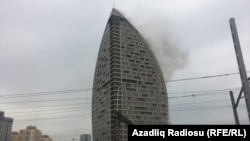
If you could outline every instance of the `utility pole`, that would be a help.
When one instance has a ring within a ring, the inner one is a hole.
[[[238,36],[237,30],[234,18],[232,18],[229,20],[231,31],[231,32],[234,44],[235,51],[238,65],[240,75],[243,89],[244,93],[245,103],[246,101],[246,106],[248,114],[249,121],[250,123],[250,92],[249,83],[248,83],[246,71],[244,62],[241,49],[240,42]]]
[[[233,93],[234,92],[230,91],[230,96],[232,104],[233,111],[235,120],[235,124],[238,125],[240,124],[239,121],[237,110],[236,108],[238,107],[236,106],[234,98]]]

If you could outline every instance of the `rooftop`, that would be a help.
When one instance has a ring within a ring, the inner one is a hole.
[[[117,9],[113,8],[111,13],[110,17],[114,15],[115,16],[122,17],[120,18],[125,18]]]

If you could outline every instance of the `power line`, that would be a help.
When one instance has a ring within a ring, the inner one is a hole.
[[[181,79],[167,80],[164,81],[166,82],[171,82],[182,81],[189,80],[202,79],[213,78],[217,77],[221,77],[233,75],[240,74],[238,72],[236,73],[229,73],[214,75],[210,75],[198,77],[194,77]],[[248,74],[250,71],[247,71]]]
[[[91,88],[87,89],[76,89],[57,91],[49,91],[45,92],[27,93],[15,94],[7,95],[2,95],[2,98],[13,98],[24,97],[41,96],[46,95],[59,94],[74,93],[86,91],[90,91],[93,89]],[[228,74],[209,76],[197,77],[182,79],[166,81],[167,82],[181,81],[197,79],[202,79],[209,78],[226,76],[238,74],[239,73],[230,73],[232,74]],[[29,101],[11,102],[12,103],[22,103],[39,102],[58,101],[62,101],[87,99],[92,99],[90,98],[77,98],[73,99],[63,99],[45,100],[41,101],[41,100],[33,101]],[[77,116],[73,116],[73,117],[52,118],[42,118],[38,119],[14,121],[17,122],[29,121],[40,120],[48,120],[57,119],[74,118],[78,118]],[[189,97],[193,96],[210,95],[215,95],[217,94],[206,93],[208,94],[201,93],[197,94],[198,93],[194,94],[187,95],[175,97],[169,97],[169,99],[178,98]],[[186,105],[202,103],[208,103],[213,102],[226,101],[224,100],[216,100],[214,101],[207,101],[192,103],[178,104],[181,105]],[[224,91],[229,89],[224,89],[222,90],[211,90],[212,92],[219,91]],[[184,109],[181,111],[192,110],[199,110],[197,109]],[[198,92],[196,91],[191,91],[189,92],[183,92],[185,93]],[[175,94],[179,93],[180,94],[182,92],[175,92]],[[51,107],[49,106],[39,106],[42,107]],[[171,105],[174,106],[178,106],[176,105]],[[203,109],[198,109],[201,110],[205,110]],[[81,117],[85,117],[86,115],[85,116],[81,116]],[[173,92],[172,94],[174,94]],[[217,108],[219,108],[218,106]]]
[[[91,115],[89,114],[82,114],[78,115],[74,115],[66,117],[63,117],[59,118],[61,117],[53,118],[42,118],[38,119],[24,120],[18,120],[14,122],[17,122],[32,121],[41,120],[47,120],[60,119],[73,118],[77,118],[78,116],[83,117],[87,117]],[[202,110],[217,109],[226,108],[230,108],[230,106],[222,106],[218,107],[214,107],[200,108],[196,109],[198,108],[192,109],[188,109],[174,110],[169,110],[172,111],[187,111]],[[83,115],[85,116],[82,116]]]
[[[239,89],[241,87],[236,87],[238,88],[231,88],[225,89],[215,90],[199,91],[190,91],[186,93],[194,93],[194,94],[185,95],[179,96],[175,96],[169,97],[166,99],[171,99],[180,98],[189,97],[204,96],[219,95],[224,95],[228,93],[210,93],[213,92],[218,92],[225,91],[223,92],[235,89]],[[174,92],[176,93],[171,93],[174,94],[185,94],[185,92]],[[202,93],[196,93],[197,92],[204,92]]]
[[[207,96],[216,95],[225,95],[225,93],[219,94],[203,93],[198,93],[200,94],[196,94],[186,95],[180,96],[168,97],[168,99],[182,98],[189,97],[203,96]]]
[[[77,132],[69,133],[65,133],[61,134],[63,133],[59,134],[53,134],[53,136],[55,136],[57,138],[67,137],[71,137],[72,139],[72,136],[78,136],[79,138],[80,134],[83,134],[85,132],[79,131]],[[90,128],[89,130],[86,131],[90,132]]]
[[[90,108],[92,106],[85,107],[79,106],[81,107],[77,106],[79,107],[72,107],[61,109],[62,108],[58,109],[59,108],[55,109],[51,109],[39,110],[28,111],[24,112],[25,111],[20,112],[6,113],[9,114],[15,114],[15,115],[19,113],[23,114],[26,113],[33,113],[44,112],[46,113],[41,113],[44,114],[50,114],[46,112],[49,112],[54,111],[59,111],[63,110],[63,112],[52,112],[53,114],[56,113],[63,113],[68,112],[66,111],[64,110],[75,109],[79,109],[84,110],[85,108],[85,110]],[[204,103],[208,103],[215,102],[226,101],[224,100],[213,100],[211,101],[204,101],[200,102],[188,103],[176,105],[170,105],[168,106],[173,106],[188,105],[193,104]],[[69,112],[72,112],[73,110],[70,110]],[[74,110],[75,111],[80,111],[78,110]]]
[[[177,96],[168,97],[168,99],[182,98],[189,97],[203,96],[207,96],[216,95],[216,96],[221,95],[225,95],[229,93],[198,93],[196,94],[191,94],[187,95]]]
[[[235,125],[235,121],[218,121],[216,122],[207,122],[193,123],[188,123],[190,126],[190,124],[193,125],[199,124],[197,125],[205,124],[209,124],[207,125],[212,124],[216,124],[214,123],[219,124],[219,123],[224,124],[228,124],[229,123]],[[248,122],[248,120],[241,120],[241,122]],[[177,124],[171,124],[174,125],[179,125]],[[186,124],[186,123],[185,122],[185,124]],[[183,124],[182,123],[182,125],[183,125]]]
[[[89,114],[81,114],[79,115],[74,115],[66,117],[64,117],[58,118],[60,117],[54,118],[43,118],[37,119],[23,120],[18,120],[14,122],[25,122],[29,121],[44,120],[57,120],[62,119],[73,118],[77,118],[88,117],[91,115]]]
[[[83,128],[85,129],[81,129],[67,130],[61,130],[57,131],[59,130],[55,131],[51,131],[51,133],[56,133],[60,132],[60,133],[64,132],[68,133],[69,132],[81,132],[87,130],[89,130],[89,128]]]
[[[214,109],[212,110],[219,109],[230,109],[231,111],[231,106],[210,106],[212,107],[200,108],[195,108],[189,109],[191,108],[187,109],[179,109],[169,110],[172,111],[189,111],[202,110],[209,110]],[[239,106],[242,107],[244,106]]]
[[[42,116],[49,117],[47,116],[52,114],[55,115],[56,113],[56,116],[61,116],[63,115],[59,115],[57,114],[62,114],[74,112],[80,113],[88,111],[89,113],[90,109],[84,109],[87,111],[85,111],[82,109],[75,109],[77,110],[63,111],[57,112],[43,113],[39,113],[35,114],[38,116],[38,114],[40,118]],[[28,114],[24,115],[14,115],[19,117],[17,118],[22,117],[30,117],[31,115],[35,115],[33,114]]]
[[[215,100],[205,101],[199,102],[185,103],[181,104],[169,105],[170,106],[174,106],[187,105],[197,104],[204,103],[211,103],[225,101],[230,99],[224,99],[222,100]]]
[[[9,98],[24,97],[34,96],[49,95],[56,95],[70,93],[74,93],[86,91],[90,91],[93,89],[91,88],[88,88],[84,89],[72,89],[68,90],[54,91],[39,92],[23,93],[15,94],[1,95],[2,100],[4,97],[5,99]]]
[[[58,109],[47,109],[43,110],[29,111],[24,112],[24,111],[19,112],[7,113],[8,114],[14,114],[23,113],[21,114],[26,113],[33,113],[36,112],[34,113],[41,112],[47,112],[45,113],[52,111],[64,110],[62,111],[66,112],[66,110],[71,109],[79,109],[80,108],[81,110],[85,110],[90,108],[92,106],[88,106],[88,107],[74,107],[66,108],[60,109],[62,108]],[[56,112],[52,112],[54,113]]]
[[[19,113],[25,114],[26,115],[22,115],[25,116],[29,115],[35,112],[40,115],[46,115],[58,113],[72,112],[81,111],[85,108],[86,110],[91,107],[69,107],[71,108],[57,109],[44,110],[34,111],[23,112],[7,113],[10,114],[15,114],[15,115]],[[200,102],[192,103],[178,104],[181,105],[185,105],[192,104],[203,103],[224,101],[226,100],[214,100],[212,101],[204,101]],[[178,111],[193,110],[201,110],[209,108],[211,109],[211,107],[205,107],[206,108],[200,109],[189,109],[173,110],[169,110],[172,111]],[[212,107],[213,108],[221,108],[217,106],[213,106],[215,107]],[[179,106],[177,105],[169,105],[172,106]],[[19,115],[18,117],[23,117]],[[26,114],[24,113],[29,113],[30,114]],[[54,112],[55,110],[57,112]],[[72,110],[69,109],[74,109]],[[76,109],[81,109],[79,110]],[[44,112],[42,113],[39,112]],[[226,107],[228,107],[227,105]],[[53,112],[51,112],[52,110]],[[61,111],[62,110],[64,111]],[[47,113],[48,112],[50,113]]]
[[[54,107],[52,106],[59,107],[57,106],[62,107],[71,105],[75,105],[88,104],[92,104],[88,102],[84,103],[81,103],[67,104],[51,105],[36,106],[30,106],[26,107],[28,106],[25,107],[21,106],[23,107],[9,108],[4,109],[7,110],[19,109],[23,109],[28,108],[26,109],[33,108],[37,108],[44,107],[42,108],[47,107]]]
[[[40,115],[45,115],[58,113],[73,112],[78,111],[82,111],[83,109],[83,107],[69,107],[71,108],[61,109],[56,109],[46,110],[34,111],[22,112],[8,113],[9,114],[25,113],[39,112],[43,112],[44,111],[45,113],[40,113],[42,114]],[[205,101],[199,102],[187,103],[175,105],[169,105],[172,106],[176,106],[185,105],[205,103],[218,102],[225,101],[226,99],[222,100],[217,100]],[[182,109],[180,110],[169,110],[172,111],[185,111]],[[213,108],[219,108],[218,106],[214,106]],[[75,110],[71,110],[69,112],[69,109],[75,109]],[[50,111],[58,111],[56,112],[52,112]],[[89,107],[84,107],[87,108],[91,108]],[[47,113],[45,112],[49,112],[51,113]],[[77,109],[79,109],[81,110],[76,110]],[[210,108],[212,107],[207,107]],[[188,110],[187,108],[186,110]],[[64,111],[61,111],[62,110]],[[58,112],[59,111],[61,112]]]
[[[241,87],[233,87],[235,88],[220,89],[214,90],[198,91],[191,91],[181,92],[177,92],[167,93],[170,94],[178,94],[189,93],[204,92],[204,93],[193,94],[191,95],[187,95],[175,97],[169,97],[168,99],[174,98],[187,97],[191,96],[206,95],[217,95],[215,94],[208,93],[204,94],[206,92],[210,92],[223,91],[227,91],[235,89],[239,89]],[[58,101],[73,100],[88,99],[92,99],[90,98],[76,98],[74,99],[62,99],[46,100],[33,101],[29,101],[13,102],[9,102],[12,103],[24,103],[28,102],[26,103],[31,102],[42,102],[46,101],[44,102],[51,101]],[[8,104],[6,103],[0,103],[1,104]]]
[[[37,92],[23,93],[9,94],[1,95],[1,98],[5,98],[18,97],[37,96],[44,95],[63,94],[68,93],[73,93],[87,91],[92,91],[93,88],[85,88],[83,89],[73,89],[65,90],[51,91]],[[181,79],[169,80],[164,81],[166,82],[170,82],[181,81],[190,80],[199,79],[203,79],[217,77],[227,76],[239,74],[240,73],[224,73],[226,74],[210,75],[198,77],[194,77]],[[250,71],[246,71],[249,73],[250,73]]]
[[[74,99],[61,99],[47,100],[33,101],[29,101],[13,102],[10,103],[23,103],[38,102],[43,102],[54,101],[58,101],[73,100],[87,99],[91,99],[89,98],[76,98]],[[181,96],[171,97],[167,98],[170,99],[179,98],[188,97],[202,96],[213,95],[221,95],[219,94],[213,94],[209,93],[203,94],[205,93],[200,93],[198,94],[194,94]],[[58,106],[73,105],[80,105],[78,104],[66,104],[62,105],[55,105],[43,106],[45,105],[41,106],[35,106],[38,107],[45,107]],[[208,90],[208,92],[215,91],[221,91],[230,90],[228,89],[222,89],[220,90]],[[11,109],[21,109],[19,108],[8,108]],[[192,92],[199,92],[201,91],[189,91]],[[33,107],[25,107],[28,108],[35,108]],[[80,103],[83,104],[88,104],[88,103]],[[190,104],[195,104],[193,103],[187,103]],[[206,92],[207,91],[203,91],[201,92]],[[197,103],[201,103],[200,102],[197,102]],[[236,88],[231,88],[234,89]],[[205,102],[201,102],[202,103],[203,103]],[[90,104],[92,103],[89,103],[89,105]],[[172,106],[171,104],[170,106]]]
[[[59,99],[47,100],[27,101],[22,101],[8,102],[11,103],[26,103],[41,102],[45,102],[64,101],[81,100],[92,99],[90,98],[76,98],[72,99]],[[165,99],[171,99],[182,98],[189,97],[204,96],[219,95],[225,95],[225,93],[221,94],[205,93],[197,93],[199,94],[194,94],[179,96],[169,97]],[[38,107],[51,107],[49,106],[35,106]],[[8,108],[11,109],[20,109],[18,108]],[[7,103],[0,103],[1,104],[9,104]],[[230,90],[228,89],[222,89],[225,90]],[[71,105],[76,105],[74,104],[68,104]],[[33,107],[27,107],[30,108],[35,108]],[[91,103],[92,102],[88,103],[91,104]],[[84,104],[86,104],[85,102]]]
[[[77,100],[75,101],[80,100],[92,99],[90,98],[72,98],[70,99],[58,99],[48,100],[44,100],[30,101],[22,101],[8,102],[11,103],[26,103],[41,102],[47,102],[62,101],[74,101]],[[7,103],[0,103],[1,104],[9,104]]]
[[[205,90],[193,91],[189,91],[175,92],[174,92],[167,93],[172,95],[175,94],[192,93],[201,93],[214,92],[229,91],[238,90],[242,87],[235,87],[233,88],[219,89],[209,90]]]

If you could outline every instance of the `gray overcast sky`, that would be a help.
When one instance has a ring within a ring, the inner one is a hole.
[[[14,117],[13,131],[17,131],[29,125],[34,125],[50,136],[56,141],[66,141],[78,138],[80,134],[91,133],[91,91],[87,89],[92,87],[95,65],[98,51],[104,29],[113,6],[113,0],[35,0],[0,0],[0,110],[5,111],[5,116]],[[221,74],[238,72],[237,64],[228,20],[232,17],[235,18],[241,43],[246,69],[250,72],[250,13],[250,0],[162,0],[155,1],[149,0],[115,0],[115,7],[124,13],[127,18],[148,38],[156,42],[164,38],[172,48],[162,48],[166,54],[159,57],[162,67],[167,69],[166,79],[178,79]],[[170,97],[178,97],[169,99],[171,123],[176,124],[233,124],[234,122],[228,91],[223,89],[229,89],[238,92],[240,85],[239,74],[222,77],[171,82],[166,84]],[[11,97],[8,95],[37,92],[45,92],[48,91],[64,91],[59,93],[42,93],[38,96],[21,97],[16,95]],[[239,110],[241,123],[248,123],[243,99]],[[70,93],[63,90],[76,90]],[[179,97],[192,94],[196,96]],[[211,90],[222,90],[220,91],[209,91]],[[78,91],[75,89],[84,89]]]

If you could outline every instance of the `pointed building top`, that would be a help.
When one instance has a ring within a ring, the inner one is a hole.
[[[120,18],[125,18],[117,9],[113,8],[111,13],[110,17],[114,15],[115,16],[122,17]]]

